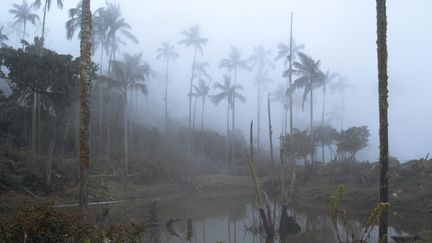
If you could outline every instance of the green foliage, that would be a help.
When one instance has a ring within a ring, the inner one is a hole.
[[[312,138],[309,134],[308,130],[299,131],[298,129],[294,129],[293,134],[287,134],[284,139],[284,144],[285,148],[284,150],[289,156],[293,156],[296,158],[305,158],[310,154],[314,152],[315,146],[314,142]]]
[[[49,203],[40,203],[32,205],[19,207],[15,210],[10,218],[0,225],[0,241],[5,242],[102,242],[108,240],[115,242],[136,242],[138,235],[146,229],[143,225],[138,226],[134,225],[130,228],[123,225],[111,225],[104,227],[97,227],[84,222],[81,216],[78,212],[71,210],[53,208]]]
[[[341,131],[337,140],[337,152],[342,153],[350,153],[350,159],[355,161],[355,154],[359,151],[367,147],[369,139],[370,134],[369,130],[367,126],[362,126],[360,127],[352,127],[348,129]]]
[[[363,232],[359,239],[355,239],[354,233],[353,233],[347,218],[347,214],[346,210],[342,208],[341,203],[345,190],[344,185],[339,185],[336,195],[330,197],[330,207],[332,222],[333,229],[336,235],[336,237],[339,243],[345,242],[349,243],[350,241],[348,237],[351,232],[352,238],[352,242],[367,242],[366,240],[370,239],[370,235],[372,231],[378,223],[380,218],[384,211],[388,210],[391,204],[387,203],[380,203],[372,210],[370,215],[363,227]],[[338,221],[340,217],[341,221],[344,231],[345,239],[343,242],[340,235],[340,231],[338,225]]]

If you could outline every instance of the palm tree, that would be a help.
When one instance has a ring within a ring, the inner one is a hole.
[[[7,45],[4,42],[9,40],[6,34],[3,33],[3,26],[1,26],[0,29],[0,47],[4,47]]]
[[[228,164],[229,160],[229,138],[230,134],[229,129],[229,110],[233,108],[233,100],[238,99],[242,102],[246,102],[246,98],[237,92],[238,90],[242,90],[243,89],[241,85],[235,84],[231,84],[231,79],[228,75],[224,75],[224,83],[222,84],[218,82],[214,84],[214,88],[217,89],[221,90],[221,92],[215,95],[211,95],[210,97],[213,103],[217,105],[223,100],[227,100],[227,124],[226,133],[227,131],[226,138],[226,161]]]
[[[207,43],[208,39],[206,38],[201,37],[201,31],[199,25],[194,25],[189,28],[189,29],[182,32],[181,33],[184,38],[178,42],[186,47],[190,47],[191,45],[194,49],[194,55],[192,65],[192,72],[190,80],[189,91],[188,95],[189,99],[189,114],[188,121],[189,129],[191,129],[192,123],[192,98],[191,93],[192,95],[193,80],[195,76],[195,73],[197,52],[198,50],[201,55],[203,55],[203,46]]]
[[[292,83],[292,74],[293,72],[292,65],[295,60],[296,54],[305,47],[303,46],[305,45],[299,45],[295,44],[295,42],[293,38],[293,14],[291,11],[290,39],[289,44],[287,45],[281,42],[278,46],[279,51],[277,56],[276,56],[275,60],[282,59],[283,57],[284,61],[284,68],[289,70],[288,79],[288,87],[291,87]],[[288,100],[289,104],[290,118],[290,132],[292,135],[293,131],[293,125],[292,98],[292,94],[289,94]],[[287,118],[285,118],[285,122],[283,133],[286,134],[287,126]],[[287,113],[285,113],[285,117],[287,116]],[[288,66],[286,65],[289,64]]]
[[[87,214],[88,194],[88,176],[90,164],[90,148],[89,144],[90,130],[90,92],[91,46],[91,23],[90,0],[83,0],[83,4],[82,9],[83,15],[81,23],[81,39],[80,84],[81,89],[80,102],[81,123],[80,126],[80,193],[79,204],[85,218]]]
[[[23,25],[23,35],[22,40],[25,40],[26,32],[27,22],[29,22],[33,25],[35,25],[38,20],[39,22],[39,16],[36,14],[32,12],[32,10],[33,6],[28,4],[26,0],[23,0],[22,4],[21,5],[17,4],[13,4],[13,8],[9,10],[9,14],[10,13],[14,15],[14,20],[15,20],[13,24],[14,27],[18,25]]]
[[[233,72],[234,76],[234,81],[233,85],[235,86],[237,83],[237,75],[238,69],[243,69],[250,70],[250,67],[248,65],[248,60],[246,59],[242,59],[241,54],[241,50],[237,47],[231,46],[230,51],[228,54],[228,58],[225,58],[220,61],[219,68],[225,68],[228,72]],[[233,149],[233,153],[232,155],[234,160],[235,154],[235,147],[234,143],[235,135],[235,98],[232,103],[232,125],[231,123],[232,129],[232,135],[233,143],[232,147]]]
[[[52,0],[46,0],[44,1],[43,14],[42,29],[42,33],[41,37],[42,45],[43,46],[45,35],[46,16],[47,12],[50,10],[51,6]],[[36,8],[40,8],[42,4],[42,0],[35,0],[34,4],[33,4]],[[63,7],[63,0],[56,0],[56,1],[58,8],[62,9]]]
[[[160,59],[162,58],[165,60],[166,64],[165,86],[164,98],[165,106],[165,123],[164,121],[165,127],[165,131],[167,131],[168,123],[168,90],[169,70],[169,64],[171,60],[173,62],[178,58],[179,54],[175,51],[175,47],[174,45],[169,43],[170,42],[163,42],[161,47],[157,48],[157,54],[156,59]]]
[[[268,83],[272,81],[267,77],[268,68],[274,68],[274,64],[270,58],[271,54],[272,53],[270,49],[266,49],[262,46],[254,47],[254,51],[248,60],[251,64],[251,66],[257,70],[255,81],[255,85],[257,88],[257,147],[260,152],[260,137],[261,121],[260,123],[262,100],[263,94],[267,89]]]
[[[379,131],[380,151],[379,155],[380,161],[380,203],[388,203],[388,162],[389,158],[388,143],[388,118],[387,114],[388,106],[388,87],[387,62],[388,58],[387,45],[387,25],[386,4],[386,0],[376,0],[377,22],[377,48],[378,70],[379,101],[379,119],[380,127]],[[380,242],[387,243],[388,235],[388,211],[385,209],[380,218],[379,233],[379,238]]]
[[[112,68],[109,77],[103,76],[102,75],[101,80],[106,82],[109,88],[117,88],[120,92],[123,98],[124,112],[124,161],[125,159],[124,175],[126,179],[128,172],[128,105],[127,107],[128,99],[128,91],[137,90],[141,92],[142,94],[147,95],[148,92],[146,82],[150,74],[150,68],[148,64],[142,64],[142,52],[134,55],[126,54],[124,56],[124,61],[119,61],[113,60],[111,64]]]
[[[202,102],[201,119],[201,130],[205,129],[204,128],[204,110],[206,98],[208,95],[209,90],[210,88],[210,84],[205,82],[203,79],[200,79],[199,83],[198,84],[193,86],[195,91],[196,96],[202,98]],[[194,119],[195,121],[195,118]]]
[[[305,100],[306,100],[308,93],[310,100],[310,126],[309,131],[312,137],[313,129],[313,90],[318,87],[322,85],[325,75],[320,69],[320,61],[316,61],[307,55],[301,52],[298,52],[299,62],[294,62],[292,66],[296,69],[291,71],[299,76],[294,82],[288,89],[286,94],[292,94],[293,91],[297,89],[303,88],[304,92],[303,91],[302,108],[303,110]],[[291,72],[290,70],[286,70],[284,74],[285,78],[289,76]],[[313,162],[313,152],[311,155],[311,162]]]

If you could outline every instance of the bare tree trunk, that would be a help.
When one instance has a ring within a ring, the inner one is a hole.
[[[388,61],[387,42],[387,23],[386,4],[386,0],[376,0],[377,20],[377,48],[378,70],[379,105],[379,119],[380,127],[379,131],[380,151],[379,155],[380,161],[380,202],[384,203],[388,203],[389,200],[388,195],[388,162],[389,158],[388,143],[388,90],[387,59]],[[379,241],[382,243],[387,243],[388,233],[388,211],[385,209],[380,218],[379,231]]]
[[[272,135],[271,115],[270,100],[270,96],[268,94],[267,104],[268,102],[268,114],[269,136],[270,150],[271,160],[272,168],[274,164],[273,146]]]
[[[110,143],[111,135],[110,121],[111,119],[110,114],[110,110],[107,104],[106,113],[106,155],[109,160],[110,158],[110,151],[111,141]]]
[[[90,164],[90,148],[89,144],[90,132],[90,79],[91,53],[91,38],[90,33],[91,27],[91,23],[90,0],[82,0],[82,11],[81,32],[80,39],[81,37],[80,55],[80,80],[81,94],[80,101],[81,113],[80,120],[81,118],[80,127],[80,193],[79,204],[85,219],[87,215],[88,195],[88,176]]]
[[[257,90],[258,94],[256,95],[258,96],[257,99],[257,155],[260,151],[260,124],[261,106],[261,90],[260,85]]]

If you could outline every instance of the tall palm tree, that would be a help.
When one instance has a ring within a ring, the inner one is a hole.
[[[267,49],[260,45],[261,46],[254,47],[253,53],[248,60],[251,64],[252,68],[255,68],[257,71],[255,78],[255,85],[257,88],[257,145],[258,151],[260,151],[261,121],[261,117],[262,97],[264,96],[264,92],[267,90],[268,84],[271,80],[267,77],[268,69],[274,68],[274,64],[270,58],[272,51],[269,49]]]
[[[389,200],[388,195],[388,162],[389,158],[388,143],[388,118],[387,114],[388,106],[388,86],[387,63],[388,59],[387,42],[387,23],[386,4],[386,0],[376,0],[377,22],[377,48],[378,70],[379,103],[379,119],[380,127],[379,131],[380,151],[379,155],[380,161],[380,202],[384,203],[388,203]],[[387,243],[388,235],[388,213],[385,209],[380,218],[379,233],[379,238],[380,242]]]
[[[9,14],[10,13],[14,15],[14,20],[15,20],[13,24],[14,27],[18,25],[23,25],[23,35],[22,40],[25,40],[26,32],[27,22],[29,22],[33,25],[35,25],[38,20],[39,22],[39,16],[36,14],[32,12],[33,6],[28,4],[26,0],[23,0],[22,4],[21,5],[17,4],[13,4],[13,8],[9,10]]]
[[[195,65],[195,77],[198,77],[199,81],[199,85],[203,85],[200,83],[204,82],[205,85],[204,77],[205,79],[206,77],[208,81],[211,82],[211,76],[207,73],[206,69],[209,65],[209,63],[205,62],[197,62]],[[204,86],[200,86],[194,85],[193,86],[194,91],[192,93],[192,97],[195,97],[195,99],[193,111],[192,128],[195,129],[196,108],[197,104],[197,100],[202,96],[201,91],[197,89],[200,88],[204,88]]]
[[[4,47],[7,45],[4,42],[9,40],[6,34],[3,33],[3,26],[1,26],[0,29],[0,47]]]
[[[164,59],[166,63],[165,78],[165,85],[164,89],[165,89],[164,95],[165,111],[165,116],[164,121],[165,127],[165,131],[167,131],[168,125],[168,90],[169,70],[169,63],[174,61],[178,58],[179,54],[175,51],[175,47],[174,45],[169,43],[170,42],[163,42],[161,47],[157,48],[157,54],[156,59],[160,59],[162,58]]]
[[[51,6],[52,0],[44,0],[43,14],[42,29],[42,33],[41,37],[42,45],[43,45],[45,37],[45,33],[46,17],[48,11],[50,10]],[[35,0],[34,4],[33,4],[36,8],[40,8],[43,0]],[[58,8],[62,9],[63,7],[63,1],[65,0],[56,0],[56,1]]]
[[[192,123],[192,98],[191,94],[192,94],[193,81],[195,77],[195,73],[197,52],[199,51],[200,54],[203,55],[203,46],[207,43],[208,39],[206,38],[201,37],[201,30],[199,26],[200,25],[194,25],[189,28],[189,29],[182,32],[181,33],[184,38],[178,42],[186,47],[193,47],[194,49],[194,53],[192,65],[192,72],[190,80],[189,91],[188,95],[189,99],[189,114],[188,121],[189,129],[191,129]]]
[[[276,60],[283,58],[284,62],[284,68],[289,70],[288,77],[288,87],[291,87],[292,83],[292,65],[296,57],[298,52],[304,48],[304,45],[297,45],[293,38],[293,14],[291,11],[290,37],[289,45],[282,43],[278,44],[278,50],[279,48],[278,54],[275,59]],[[290,134],[294,133],[293,132],[293,123],[292,98],[292,94],[289,94],[288,100],[289,104],[290,120]],[[287,118],[285,118],[285,122],[283,133],[286,134],[287,126]],[[288,115],[285,113],[285,117]]]
[[[226,138],[226,154],[225,158],[227,163],[229,163],[229,139],[230,135],[229,126],[229,115],[230,107],[232,110],[233,106],[233,102],[236,98],[242,102],[246,102],[246,98],[240,94],[239,95],[238,91],[243,89],[241,85],[236,84],[232,84],[231,78],[227,75],[224,75],[224,83],[222,84],[218,82],[215,83],[214,86],[215,89],[219,89],[221,92],[215,95],[211,95],[210,97],[213,103],[217,105],[223,100],[227,100],[227,121],[226,119],[227,124],[226,133],[227,131]]]
[[[81,40],[80,85],[81,89],[80,98],[80,110],[81,115],[80,128],[80,193],[79,204],[85,218],[87,214],[88,194],[88,178],[90,163],[90,148],[89,144],[90,130],[90,92],[91,46],[91,23],[90,0],[83,0],[82,10],[83,14],[81,24],[81,34],[80,36]]]
[[[310,105],[310,124],[309,131],[311,136],[313,132],[313,90],[318,87],[322,85],[325,75],[320,69],[320,61],[316,61],[307,55],[301,52],[297,52],[300,61],[292,63],[295,69],[292,72],[299,76],[294,82],[287,90],[287,94],[291,94],[294,90],[302,88],[303,89],[302,110],[306,99],[309,93]],[[286,70],[284,74],[285,78],[289,76],[291,72],[290,70]],[[313,162],[313,152],[311,155],[311,162]]]
[[[128,126],[128,108],[127,104],[129,99],[128,94],[129,90],[139,90],[142,94],[147,95],[148,91],[147,87],[146,82],[150,74],[150,67],[146,64],[142,64],[142,52],[134,55],[126,54],[124,56],[123,61],[119,61],[115,60],[111,61],[112,69],[108,77],[104,76],[101,77],[101,80],[106,82],[109,88],[115,88],[119,90],[123,98],[124,112],[124,164],[124,176],[126,177],[128,173]]]
[[[233,86],[237,84],[237,75],[238,69],[241,69],[250,70],[250,67],[248,65],[248,60],[246,59],[242,59],[242,55],[241,57],[242,51],[238,48],[239,47],[231,46],[230,51],[228,54],[228,58],[224,58],[220,61],[219,68],[224,68],[229,72],[233,72],[234,78]],[[232,125],[232,137],[233,143],[232,147],[233,149],[233,153],[232,155],[234,160],[235,154],[235,146],[234,142],[235,138],[235,98],[232,102],[232,117],[231,115],[232,122],[231,127]]]

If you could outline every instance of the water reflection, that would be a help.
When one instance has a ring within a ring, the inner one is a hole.
[[[281,240],[278,234],[274,240],[265,239],[253,198],[249,196],[235,196],[225,197],[209,194],[176,199],[171,201],[159,201],[155,204],[140,204],[116,206],[112,206],[111,211],[112,220],[125,223],[136,222],[154,223],[154,225],[141,236],[144,242],[178,243],[183,242],[200,243],[213,242],[236,243],[277,243],[281,242],[286,243],[290,242],[305,243],[315,242],[328,243],[334,243],[336,239],[332,228],[330,215],[316,213],[310,210],[288,209],[287,213],[300,227],[300,231],[296,234],[287,235]],[[351,221],[349,227],[349,235],[341,234],[343,239],[347,238],[357,237],[361,234],[362,224],[356,221]],[[275,228],[277,233],[280,217],[279,213],[280,205],[272,205],[273,219],[276,223]],[[405,235],[404,231],[389,228],[390,235]],[[175,220],[170,226],[178,236],[173,235],[166,223]],[[192,224],[188,227],[187,218],[192,219]],[[377,231],[372,231],[372,237],[376,237]],[[194,228],[190,233],[188,228]]]

